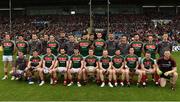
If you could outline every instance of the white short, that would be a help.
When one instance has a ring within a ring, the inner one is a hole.
[[[94,72],[95,71],[95,67],[93,66],[87,66],[87,69],[85,69],[89,72]]]
[[[145,72],[148,74],[153,74],[155,72],[154,69],[147,69],[149,70]]]
[[[18,74],[22,74],[21,75],[25,72],[22,70],[16,70],[17,75]]]
[[[67,68],[65,67],[58,67],[57,70],[58,72],[63,73],[67,72]]]
[[[98,58],[99,61],[102,56],[95,56]]]
[[[46,75],[47,74],[50,72],[50,68],[46,67],[43,69],[43,71]]]
[[[80,68],[72,68],[71,71],[71,73],[78,73],[80,70]]]
[[[142,58],[140,57],[138,57],[138,62],[140,63]]]
[[[154,63],[157,64],[156,58],[155,60],[154,58]]]
[[[13,61],[13,56],[11,55],[7,56],[9,55],[3,55],[3,61]]]

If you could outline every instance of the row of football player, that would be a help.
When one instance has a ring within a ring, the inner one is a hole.
[[[8,35],[6,35],[4,40],[2,43],[3,47],[6,51],[6,49],[10,52],[5,53],[4,55],[9,55],[9,53],[11,54],[14,51],[13,46],[15,49],[16,47],[18,51],[22,51],[24,54],[28,54],[29,52],[32,56],[32,52],[35,50],[38,51],[39,54],[45,54],[46,52],[46,48],[49,47],[51,48],[53,54],[57,56],[60,48],[64,48],[65,49],[67,54],[70,56],[73,54],[73,49],[79,48],[80,52],[83,56],[87,56],[88,54],[88,49],[93,48],[96,56],[102,56],[102,53],[103,49],[107,49],[110,56],[113,56],[115,52],[115,50],[119,49],[121,50],[121,54],[125,56],[126,55],[128,54],[128,49],[131,47],[133,47],[135,51],[135,54],[139,57],[141,57],[142,53],[148,51],[151,53],[151,57],[155,59],[157,53],[162,57],[165,49],[172,49],[172,43],[168,41],[168,34],[165,34],[161,37],[163,38],[162,41],[157,44],[156,42],[153,42],[154,39],[152,35],[148,36],[147,39],[148,41],[144,43],[141,41],[139,35],[134,35],[133,39],[134,40],[129,43],[128,42],[128,38],[125,36],[123,36],[119,39],[121,40],[115,40],[113,34],[109,34],[108,36],[108,40],[104,41],[106,40],[102,39],[102,35],[101,33],[97,33],[97,39],[90,39],[88,40],[86,35],[85,34],[79,42],[76,42],[74,37],[73,35],[69,35],[67,40],[65,37],[65,33],[61,33],[59,39],[55,40],[55,38],[53,35],[47,36],[49,35],[44,35],[44,39],[38,40],[38,38],[36,34],[32,34],[32,39],[29,41],[24,41],[24,39],[22,35],[19,36],[17,41],[15,41],[16,44],[13,43]]]
[[[119,54],[121,54],[120,50],[116,50],[115,55],[112,57],[109,56],[107,50],[103,50],[103,55],[99,58],[94,55],[94,51],[91,49],[89,49],[89,54],[87,57],[83,58],[80,54],[78,49],[74,49],[74,53],[70,58],[65,54],[65,50],[63,49],[60,50],[60,54],[56,57],[51,53],[51,49],[47,47],[47,52],[42,58],[39,56],[37,51],[33,51],[33,56],[30,57],[27,67],[23,62],[26,62],[24,58],[22,51],[18,53],[19,56],[16,61],[16,67],[12,72],[12,80],[17,79],[17,80],[21,77],[25,75],[29,82],[29,84],[34,84],[34,82],[32,76],[34,72],[37,72],[39,76],[41,81],[38,86],[42,86],[45,82],[44,77],[46,74],[50,74],[50,84],[56,84],[58,80],[57,76],[57,72],[63,73],[64,75],[64,85],[70,86],[73,85],[72,74],[77,74],[77,83],[78,87],[81,87],[81,83],[80,80],[87,81],[89,73],[90,74],[92,74],[96,76],[96,81],[101,84],[100,87],[105,87],[104,76],[105,78],[107,74],[109,82],[108,83],[109,87],[113,87],[118,85],[124,86],[125,82],[128,87],[131,83],[130,79],[134,79],[133,78],[134,75],[138,75],[137,86],[146,86],[147,76],[147,74],[152,74],[155,81],[155,84],[160,84],[161,87],[165,87],[166,83],[166,81],[170,79],[172,81],[170,81],[172,85],[172,90],[175,90],[175,87],[176,81],[178,77],[176,65],[176,62],[171,58],[171,54],[169,50],[164,51],[164,57],[161,58],[157,60],[157,64],[155,60],[151,58],[151,54],[148,52],[146,52],[145,57],[138,60],[138,58],[134,53],[134,48],[130,47],[132,48],[129,48],[129,53],[128,55],[124,57]],[[118,78],[117,75],[121,75],[120,82],[117,82]],[[3,79],[7,79],[7,76],[6,78]]]

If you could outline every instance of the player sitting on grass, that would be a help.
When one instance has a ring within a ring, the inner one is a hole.
[[[63,49],[60,49],[60,53],[57,57],[54,67],[55,67],[56,72],[58,72],[64,74],[64,84],[66,87],[67,81],[67,76],[68,62],[68,56],[69,55],[65,54],[65,49],[61,48]],[[53,77],[56,78],[57,78],[57,73],[56,74],[55,72]]]
[[[94,55],[94,51],[91,49],[90,48],[88,52],[89,54],[85,59],[84,63],[84,67],[86,71],[85,73],[84,71],[83,73],[83,77],[86,76],[86,73],[87,72],[88,75],[92,75],[93,74],[94,75],[96,71],[96,78],[97,76],[96,80],[98,83],[100,78],[99,77],[99,73],[97,73],[97,70],[99,70],[98,67],[98,58]]]
[[[110,75],[108,77],[109,80],[108,85],[111,87],[113,87],[112,82],[111,84],[113,72],[114,71],[110,68],[112,68],[111,65],[112,67],[111,63],[112,65],[111,60],[111,59],[108,55],[108,51],[107,50],[103,50],[103,55],[100,59],[99,64],[99,72],[98,73],[100,74],[100,78],[102,82],[101,86],[99,87],[104,87],[105,85],[104,78],[106,75]]]
[[[50,74],[50,84],[56,84],[57,82],[57,80],[53,78],[53,74],[56,72],[54,68],[53,68],[55,61],[55,57],[51,52],[51,48],[47,48],[47,54],[43,56],[42,67],[39,71],[39,76],[41,80],[41,83],[38,85],[41,86],[45,83],[44,78],[44,74]]]
[[[121,54],[120,50],[116,50],[115,53],[115,54],[112,58],[112,66],[113,76],[110,76],[114,79],[114,83],[116,87],[117,85],[117,75],[122,74],[121,78],[122,80],[120,83],[121,86],[124,86],[124,82],[123,84],[126,74],[127,73],[128,74],[126,69],[124,69],[124,58],[119,54]]]
[[[15,80],[19,80],[20,78],[24,76],[24,72],[26,67],[27,67],[27,60],[23,53],[24,52],[20,52],[19,50],[18,54],[18,57],[15,62],[15,72],[11,74],[16,77]]]
[[[171,59],[171,54],[169,50],[165,50],[164,53],[164,57],[161,58],[157,60],[158,67],[157,70],[158,74],[160,74],[160,85],[161,87],[165,87],[166,85],[166,81],[169,79],[171,79],[170,82],[172,86],[171,87],[172,90],[175,90],[176,80],[177,82],[178,76],[177,69],[175,60],[172,58]]]
[[[129,70],[129,76],[128,75],[127,77],[128,81],[127,79],[127,85],[130,86],[129,78],[130,79],[129,77],[130,76],[132,81],[134,80],[132,80],[134,75],[137,74],[138,76],[138,80],[137,85],[138,87],[141,81],[142,75],[142,71],[138,69],[139,65],[138,61],[138,57],[134,54],[134,48],[131,47],[129,50],[129,54],[125,57],[125,68]]]
[[[159,76],[157,75],[156,70],[156,65],[154,59],[151,58],[151,53],[150,52],[146,52],[145,55],[145,56],[146,57],[142,58],[141,63],[141,69],[143,72],[142,80],[143,84],[143,86],[147,86],[146,85],[147,74],[153,74],[155,79],[155,84],[158,85]]]
[[[78,49],[74,49],[74,54],[71,56],[69,64],[68,73],[68,77],[70,81],[70,83],[66,86],[69,86],[73,85],[72,74],[77,74],[77,83],[78,87],[81,87],[80,81],[82,76],[83,64],[83,58],[80,54]]]
[[[33,56],[29,58],[28,64],[25,70],[26,76],[29,84],[34,84],[33,78],[31,77],[35,74],[34,73],[38,71],[41,67],[42,60],[41,60],[40,56],[39,56],[37,51],[33,51]]]

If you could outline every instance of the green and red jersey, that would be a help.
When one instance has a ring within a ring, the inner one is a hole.
[[[95,56],[88,56],[85,58],[86,66],[92,66],[96,67],[96,63],[98,62],[98,58]]]
[[[90,46],[90,41],[86,40],[81,40],[79,43],[79,49],[82,56],[87,56],[88,55],[88,51]]]
[[[3,51],[3,55],[13,55],[15,45],[13,41],[9,40],[4,40],[2,43]]]
[[[116,55],[112,57],[112,63],[115,68],[120,68],[121,67],[123,62],[124,62],[124,58],[120,55]]]
[[[136,68],[138,60],[138,56],[134,55],[132,55],[128,54],[125,58],[126,63],[127,61],[126,65],[131,69],[132,69]]]
[[[68,59],[68,57],[65,53],[64,55],[62,54],[61,54],[57,56],[58,66],[61,67],[66,67]]]
[[[55,61],[55,56],[53,54],[49,55],[45,54],[47,55],[44,55],[43,59],[45,62],[45,67],[49,68],[53,63],[54,59]]]
[[[25,41],[18,41],[17,43],[16,41],[16,46],[18,50],[19,51],[23,52],[26,56],[28,49],[28,43]]]
[[[130,47],[133,47],[134,49],[134,53],[139,57],[141,57],[141,53],[143,48],[143,43],[140,41],[133,41],[132,43],[131,41]]]
[[[38,66],[40,61],[41,61],[41,57],[39,56],[35,57],[33,55],[30,59],[31,64],[30,65],[34,67]]]
[[[102,66],[104,69],[108,69],[109,65],[110,61],[111,63],[111,58],[109,56],[107,57],[102,56],[100,59],[101,64],[102,62]]]
[[[57,41],[51,42],[50,40],[47,44],[47,47],[51,48],[53,54],[57,56],[58,54],[59,43]]]
[[[148,69],[153,68],[153,66],[155,63],[153,59],[152,58],[148,59],[144,58],[141,60],[141,64],[145,65],[144,66],[144,68]]]
[[[151,57],[154,59],[156,59],[156,52],[158,47],[157,46],[155,43],[147,43],[145,44],[144,45],[144,51],[147,52],[147,51],[151,53]]]
[[[72,62],[72,66],[70,67],[75,68],[80,68],[81,66],[81,62],[83,59],[82,55],[77,55],[73,54],[70,59]]]
[[[98,39],[96,40],[95,40],[93,44],[95,48],[94,51],[95,51],[95,55],[98,56],[102,56],[102,53],[106,45],[106,42],[102,39]]]

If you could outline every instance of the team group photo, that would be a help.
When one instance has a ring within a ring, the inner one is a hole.
[[[121,0],[84,0],[62,0],[61,2],[56,0],[48,1],[38,1],[32,0],[22,1],[12,0],[6,1],[4,0],[0,6],[0,60],[1,65],[0,78],[2,96],[1,101],[89,101],[164,101],[177,101],[180,88],[179,74],[180,52],[180,7],[177,1],[152,1],[146,0],[142,2],[138,0],[133,1],[129,0],[125,1]],[[20,94],[25,95],[23,98]]]

